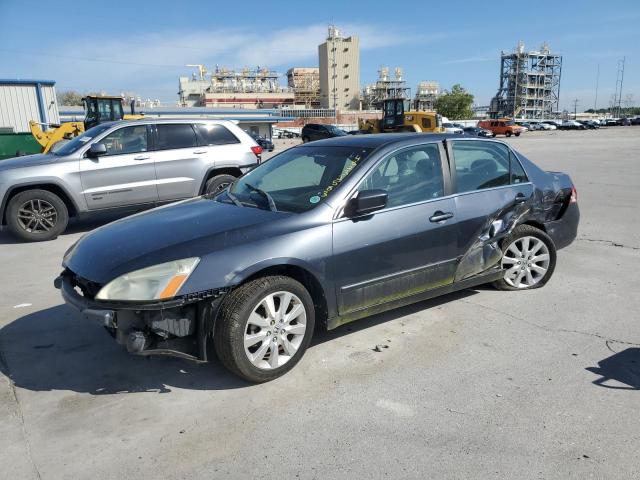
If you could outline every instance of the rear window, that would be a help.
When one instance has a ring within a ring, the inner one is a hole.
[[[201,145],[222,145],[240,143],[237,137],[226,128],[225,126],[217,124],[199,124],[196,125],[200,138]]]
[[[157,132],[157,142],[156,149],[161,150],[170,149],[189,148],[198,146],[195,133],[191,125],[186,123],[184,124],[159,124],[156,126]]]

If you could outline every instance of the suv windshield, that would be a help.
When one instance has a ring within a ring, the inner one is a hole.
[[[236,181],[229,189],[230,195],[222,193],[244,205],[267,209],[299,213],[310,210],[330,196],[333,191],[366,159],[372,149],[359,147],[297,147],[286,151],[270,159]]]
[[[65,156],[74,153],[98,135],[112,127],[112,124],[104,124],[98,125],[86,131],[81,135],[64,144],[62,147],[55,149],[52,153],[58,156]]]
[[[332,125],[328,125],[327,128],[328,131],[337,136],[342,136],[346,135],[346,132]]]

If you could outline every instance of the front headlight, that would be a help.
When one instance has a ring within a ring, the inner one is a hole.
[[[196,267],[200,259],[193,257],[169,262],[153,266],[125,274],[111,281],[100,290],[95,298],[99,300],[137,301],[164,300],[174,297]]]

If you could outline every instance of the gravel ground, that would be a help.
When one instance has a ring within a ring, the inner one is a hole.
[[[248,385],[229,374],[218,364],[196,365],[179,359],[130,357],[97,326],[85,322],[64,305],[52,285],[65,250],[86,231],[102,223],[96,221],[79,224],[53,242],[20,244],[0,232],[0,478],[322,478],[486,478],[631,479],[640,477],[640,343],[638,277],[640,266],[640,127],[619,127],[585,132],[533,132],[507,141],[544,168],[569,172],[577,185],[582,218],[578,241],[560,252],[555,275],[546,287],[528,292],[499,292],[483,286],[372,317],[317,336],[301,363],[288,375],[265,385]],[[277,140],[277,151],[298,142]]]

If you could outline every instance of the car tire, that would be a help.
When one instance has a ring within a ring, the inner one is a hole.
[[[495,138],[496,136],[496,134],[494,133],[492,133],[491,138]]]
[[[226,174],[221,174],[213,177],[208,180],[205,185],[204,193],[208,195],[215,194],[224,190],[236,180],[236,177]]]
[[[557,254],[553,240],[542,230],[530,225],[520,225],[504,238],[501,244],[503,255],[501,262],[504,273],[503,277],[492,284],[499,290],[525,290],[542,287],[549,281],[555,269]],[[524,276],[522,283],[513,281],[513,273],[520,275],[521,271]],[[533,278],[534,282],[530,282],[528,278]],[[519,256],[517,252],[522,252]]]
[[[32,242],[52,240],[58,237],[67,227],[69,216],[67,207],[61,198],[48,190],[34,189],[21,192],[12,197],[7,206],[6,214],[7,226],[12,235],[22,240]]]
[[[265,276],[245,283],[229,293],[222,302],[215,325],[214,336],[214,344],[217,356],[226,368],[247,381],[258,383],[266,382],[282,376],[294,367],[304,354],[313,334],[315,319],[313,300],[304,286],[292,278],[285,276]],[[282,316],[288,310],[289,314],[301,307],[305,308],[302,313],[288,321],[296,323],[287,324],[287,318]],[[268,297],[272,297],[275,315],[270,317],[265,306]],[[283,302],[282,298],[291,298],[284,312],[280,312]],[[245,346],[257,336],[261,337],[256,343]],[[278,334],[276,327],[280,324],[284,325]],[[273,356],[274,341],[278,354]],[[287,334],[289,328],[298,335]],[[266,322],[256,330],[258,322]],[[284,342],[285,337],[290,346],[286,348]],[[291,355],[287,354],[287,348],[291,348]],[[277,303],[275,298],[281,298]]]
[[[507,138],[510,137],[512,136],[510,135],[512,135],[510,131],[507,131],[505,134]]]
[[[302,138],[302,142],[304,143],[308,143],[310,140],[308,136],[303,136]]]
[[[519,137],[521,133],[519,132],[514,134],[516,135],[514,136]]]

